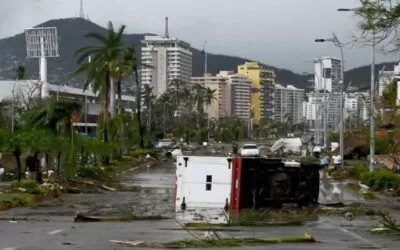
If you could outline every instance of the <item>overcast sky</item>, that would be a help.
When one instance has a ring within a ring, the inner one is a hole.
[[[261,61],[270,65],[286,68],[298,72],[311,72],[313,67],[310,61],[314,58],[322,56],[339,56],[338,50],[330,43],[320,44],[312,42],[316,38],[329,38],[334,31],[343,42],[349,41],[357,32],[357,19],[352,13],[335,11],[341,7],[359,7],[359,0],[203,0],[84,0],[84,13],[94,22],[104,26],[110,20],[117,24],[126,24],[128,33],[155,33],[162,34],[164,30],[164,17],[168,15],[170,22],[170,35],[190,42],[193,47],[201,48],[204,40],[208,41],[208,52],[239,56]],[[0,0],[0,38],[11,36],[22,32],[25,28],[34,26],[50,19],[73,17],[79,16],[80,0]],[[345,50],[346,69],[368,64],[371,60],[370,49],[359,45]],[[378,54],[378,61],[399,60],[399,54]]]

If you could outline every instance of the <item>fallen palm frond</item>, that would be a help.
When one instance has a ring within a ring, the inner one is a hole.
[[[313,243],[317,242],[314,237],[308,234],[304,234],[306,235],[298,237],[264,238],[245,238],[241,239],[237,238],[210,239],[198,239],[182,240],[170,242],[166,243],[156,244],[140,241],[120,241],[112,240],[111,242],[117,243],[126,246],[148,248],[162,248],[173,249],[196,248],[206,248],[229,247],[239,247],[259,245],[264,245],[286,243]]]
[[[383,214],[380,222],[381,224],[381,226],[377,228],[371,230],[372,233],[385,233],[400,234],[400,224],[394,219],[388,215],[387,214]]]
[[[151,221],[167,219],[169,218],[158,215],[140,216],[136,216],[132,215],[120,217],[107,217],[93,216],[89,216],[82,214],[78,213],[74,218],[74,222],[127,222],[132,221],[147,220]]]

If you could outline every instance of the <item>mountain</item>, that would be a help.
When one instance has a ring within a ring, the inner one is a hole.
[[[345,71],[345,82],[346,84],[350,82],[352,82],[351,86],[360,87],[358,88],[365,89],[370,89],[371,77],[371,68],[370,64],[365,66],[358,67],[347,71]],[[382,71],[382,70],[384,66],[384,71],[393,71],[395,65],[396,65],[400,62],[386,62],[384,63],[380,63],[375,65],[375,74],[376,82],[378,82],[379,72]]]
[[[90,21],[77,18],[70,18],[66,19],[50,20],[35,27],[57,27],[59,39],[59,44],[60,58],[48,58],[48,81],[54,83],[69,83],[74,86],[82,86],[82,77],[72,77],[71,74],[76,66],[75,52],[80,48],[84,46],[92,45],[91,41],[85,38],[85,35],[90,32],[106,33],[106,29]],[[32,79],[38,79],[38,59],[27,59],[26,54],[25,35],[22,33],[11,37],[0,40],[0,79],[11,79],[15,78],[15,68],[20,65],[25,65],[28,76]],[[213,54],[208,54],[208,72],[214,74],[221,70],[236,70],[238,65],[252,60],[233,56]],[[292,84],[298,87],[304,87],[310,84],[307,83],[308,76],[297,74],[289,70],[274,67],[266,65],[276,70],[277,78],[278,83],[285,85]],[[199,50],[193,48],[193,75],[198,76],[202,75],[204,70],[204,62],[203,53]],[[133,44],[140,51],[140,42],[144,37],[145,34],[126,34],[123,38],[125,44],[129,45]]]

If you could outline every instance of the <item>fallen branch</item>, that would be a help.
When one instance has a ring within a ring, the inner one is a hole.
[[[112,240],[111,242],[117,243],[126,246],[148,248],[164,248],[171,249],[194,248],[206,248],[227,247],[231,248],[234,247],[238,247],[260,245],[276,244],[285,243],[315,243],[316,241],[312,235],[306,234],[304,236],[298,237],[267,238],[246,238],[242,239],[238,238],[211,239],[201,239],[183,240],[160,244],[156,244],[147,242],[139,241],[122,241]]]
[[[105,185],[101,185],[102,188],[109,191],[116,191],[116,189],[114,188],[109,187]]]

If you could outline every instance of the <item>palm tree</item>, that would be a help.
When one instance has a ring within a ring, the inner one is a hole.
[[[135,79],[136,87],[136,95],[137,113],[136,111],[137,116],[138,128],[140,139],[140,147],[144,149],[144,134],[145,130],[142,124],[141,117],[141,109],[142,95],[141,86],[139,78],[140,78],[138,71],[139,70],[139,66],[150,67],[146,65],[139,65],[139,64],[135,47],[132,44],[132,46],[128,48],[125,52],[124,56],[125,66],[127,69],[126,73],[127,72],[131,72],[131,74],[133,73]]]
[[[99,81],[93,83],[97,86],[97,90],[101,90],[105,95],[109,95],[109,102],[111,118],[115,117],[115,92],[116,94],[114,81],[117,76],[118,78],[120,60],[122,57],[123,51],[123,45],[122,38],[125,27],[123,24],[116,32],[114,29],[113,24],[109,21],[107,35],[105,36],[101,34],[92,32],[87,34],[86,37],[94,40],[101,45],[95,46],[87,46],[82,48],[77,51],[78,61],[81,65],[78,68],[75,73],[78,74],[86,71],[88,75],[86,84],[85,85],[85,89],[94,80],[100,80],[97,78],[101,77],[105,80],[99,82]],[[83,63],[89,56],[93,56],[93,62]],[[105,110],[105,115],[109,110]],[[108,98],[107,97],[105,101],[106,103]]]
[[[173,95],[175,100],[177,118],[179,119],[180,115],[179,114],[180,106],[182,97],[183,97],[182,93],[185,86],[185,82],[184,82],[180,79],[176,78],[171,81],[170,86],[174,91],[171,91],[175,94]]]
[[[215,94],[217,90],[218,89],[212,89],[208,87],[204,89],[204,101],[206,106],[208,106],[212,104],[212,103],[218,99],[215,96]]]
[[[125,27],[123,24],[116,32],[111,22],[108,23],[108,32],[106,36],[101,34],[92,32],[87,34],[86,37],[94,40],[101,45],[95,46],[87,46],[80,49],[76,52],[80,66],[76,69],[75,74],[86,72],[86,81],[84,89],[87,89],[89,85],[92,85],[94,92],[102,96],[104,104],[103,117],[103,141],[107,144],[109,140],[108,135],[109,114],[111,118],[115,116],[115,90],[114,77],[118,75],[119,70],[118,68],[123,51],[123,46],[122,37]],[[93,57],[91,62],[84,63],[90,55]],[[105,156],[104,164],[109,165],[109,158]]]
[[[23,116],[23,120],[25,123],[25,127],[47,129],[51,131],[55,134],[65,135],[69,135],[70,129],[72,125],[71,117],[81,111],[81,104],[73,102],[59,101],[49,100],[45,106],[39,107],[32,110],[26,111]]]
[[[192,91],[192,95],[195,108],[196,106],[197,111],[199,114],[203,114],[204,112],[204,87],[199,84],[197,84],[193,86]]]
[[[147,121],[150,133],[152,130],[152,121],[153,115],[151,114],[155,113],[153,111],[153,106],[154,102],[153,101],[155,98],[156,97],[152,94],[153,88],[146,84],[146,85],[143,86],[143,94],[142,92],[143,103],[146,105],[148,114],[147,115]]]
[[[16,70],[16,76],[17,80],[21,80],[25,79],[26,75],[26,70],[24,66],[21,65],[17,67]]]

